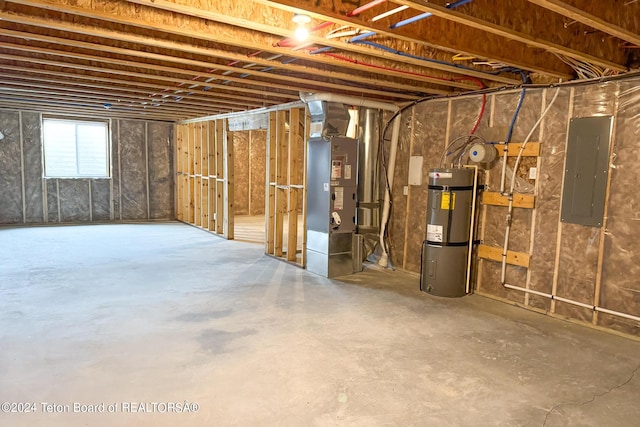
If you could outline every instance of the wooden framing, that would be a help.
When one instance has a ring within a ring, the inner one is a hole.
[[[453,10],[436,3],[405,0],[376,4],[375,9],[353,16],[354,3],[325,0],[254,0],[240,4],[224,0],[202,4],[189,0],[6,0],[0,12],[0,64],[4,71],[0,108],[36,104],[54,111],[71,112],[89,108],[98,112],[101,104],[109,104],[112,117],[138,117],[146,119],[181,121],[276,105],[299,98],[299,92],[331,91],[374,100],[402,103],[415,101],[429,95],[445,95],[477,89],[477,85],[491,86],[519,84],[513,69],[497,74],[492,66],[508,65],[541,74],[539,80],[548,83],[550,78],[571,78],[574,72],[557,54],[616,71],[624,71],[629,55],[621,41],[640,43],[631,16],[638,16],[638,4],[625,6],[625,13],[603,1],[584,5],[574,0],[513,0],[515,5],[497,4],[488,0],[476,0]],[[308,45],[301,46],[292,41],[292,16],[302,11],[316,20],[310,25],[329,24],[314,30]],[[595,39],[562,26],[567,16],[614,36]],[[377,33],[368,45],[334,34],[343,25]],[[395,3],[409,6],[408,10],[390,19],[372,22],[372,16],[395,7]],[[419,14],[427,11],[433,18],[397,28],[389,27],[396,20]],[[480,61],[464,64],[453,63],[452,55],[464,52]]]
[[[40,82],[54,83],[54,87],[59,87],[58,81],[66,85],[73,85],[92,88],[96,87],[113,91],[114,86],[118,86],[118,90],[143,94],[152,98],[169,89],[167,85],[156,84],[137,81],[133,79],[127,80],[103,77],[96,75],[77,74],[69,71],[63,72],[40,68],[3,65],[3,70],[16,72],[16,74],[6,74],[4,78],[34,79]],[[245,97],[236,93],[232,95],[221,92],[214,92],[206,91],[201,88],[192,88],[194,94],[182,93],[183,98],[204,101],[206,106],[216,106],[220,104],[229,109],[240,106],[257,107],[263,106],[264,102],[257,102],[255,98]],[[48,77],[46,78],[29,76],[29,74],[35,74]],[[101,82],[107,85],[94,85],[95,82]],[[60,80],[49,79],[49,77],[56,77]],[[233,98],[227,101],[226,97]]]
[[[287,261],[296,261],[297,243],[298,217],[299,206],[298,205],[298,198],[302,184],[297,182],[300,165],[300,160],[296,148],[304,134],[300,130],[300,109],[292,109],[289,114],[289,120],[290,126],[288,138],[288,188],[289,192],[288,197],[288,207],[287,211],[288,221]]]
[[[224,118],[219,120],[180,124],[176,125],[176,145],[177,219],[217,234],[227,239],[234,239],[233,206],[233,140],[226,130],[227,122]]]
[[[528,142],[525,146],[525,148],[522,153],[522,157],[536,157],[540,155],[540,142]],[[507,157],[514,157],[518,156],[522,145],[521,143],[509,143],[507,149]],[[505,144],[498,144],[498,145],[503,147]],[[504,148],[499,148],[500,151]]]
[[[71,41],[61,38],[39,35],[31,35],[27,33],[9,30],[2,30],[0,34],[30,40],[35,40],[63,45],[68,45],[78,48],[97,50],[103,52],[127,55],[148,59],[188,65],[205,69],[211,68],[212,63],[173,56],[131,50],[115,47],[76,41]],[[242,72],[249,75],[267,77],[272,79],[308,85],[310,80],[296,77],[268,73],[250,68],[245,68]],[[414,80],[435,84],[467,89],[474,89],[475,85],[454,80],[450,81],[437,79],[425,76],[415,76]],[[327,76],[348,81],[354,78],[351,74],[332,71],[326,71]],[[407,84],[390,82],[388,87],[408,91],[414,91],[416,86]],[[216,64],[217,70],[237,72],[239,67]],[[324,83],[327,88],[343,90],[345,86],[341,84]],[[273,66],[273,61],[254,59],[257,64]],[[373,79],[361,78],[360,82],[374,85],[379,82]],[[308,67],[293,66],[292,69],[300,72],[309,70]],[[447,94],[449,91],[432,89],[429,93],[440,94]],[[227,80],[242,83],[248,80],[242,80],[227,76]],[[391,76],[399,76],[400,72],[385,72]],[[206,50],[201,49],[200,54],[212,55]],[[256,80],[249,80],[252,84],[256,84]],[[246,57],[239,55],[244,62]]]
[[[431,13],[435,16],[443,18],[489,34],[499,36],[512,41],[522,43],[528,46],[544,49],[546,51],[565,55],[579,60],[588,62],[619,71],[625,71],[626,67],[621,64],[611,61],[605,58],[577,51],[568,47],[503,26],[484,20],[476,18],[472,15],[466,14],[431,3],[426,4],[418,2],[414,0],[394,0],[395,3],[408,6],[420,12],[427,12]]]
[[[635,45],[640,45],[640,35],[630,29],[632,28],[624,24],[615,24],[605,19],[602,7],[601,2],[581,2],[580,5],[583,9],[577,7],[571,3],[576,3],[564,0],[527,0],[530,2],[567,17],[575,21],[580,22],[593,28],[621,39]],[[632,4],[632,1],[626,1],[625,6]],[[596,15],[600,12],[600,16]]]
[[[206,10],[190,6],[190,2],[173,1],[161,0],[128,0],[129,2],[169,11],[238,27],[254,31],[260,31],[286,38],[291,36],[290,30],[273,26],[264,18],[260,19],[261,16],[267,16],[282,20],[290,20],[292,15],[282,13],[270,7],[265,7],[260,4],[265,2],[256,1],[252,8],[261,10],[262,14],[253,12],[250,16],[239,17],[229,13],[228,8],[223,2],[217,2],[210,4]],[[309,39],[327,46],[363,53],[358,45],[342,47],[343,43],[311,35]],[[384,75],[401,77],[396,71],[382,69],[378,71]],[[446,84],[445,82],[423,76],[420,80],[437,84]],[[241,8],[235,10],[236,14],[244,12]],[[420,77],[417,74],[414,78]],[[449,84],[454,84],[453,80]]]
[[[270,254],[275,254],[275,232],[274,228],[275,224],[276,177],[276,143],[277,137],[276,133],[277,117],[277,113],[274,111],[269,113],[269,125],[267,133],[266,156],[266,188],[265,199],[266,203],[265,212],[265,233],[266,239],[265,246],[265,253]]]
[[[498,247],[493,247],[485,245],[479,245],[477,248],[477,256],[484,259],[500,262],[502,261],[502,253],[503,249]],[[528,268],[529,265],[530,255],[526,253],[513,251],[508,250],[507,253],[507,263],[513,265]]]
[[[299,217],[302,213],[303,231],[306,227],[306,143],[309,130],[306,109],[294,108],[269,113],[269,126],[267,134],[266,159],[265,212],[265,253],[304,267],[306,261],[304,255],[306,243],[306,233],[299,234]],[[302,247],[302,255],[298,257],[299,243]]]
[[[275,184],[275,220],[274,229],[275,233],[274,238],[274,255],[280,258],[283,254],[284,224],[285,207],[288,198],[287,189],[287,173],[288,163],[287,154],[288,152],[287,147],[289,142],[285,128],[287,117],[287,111],[278,111],[276,114],[276,145],[275,160],[276,170],[275,175],[276,179]]]
[[[482,193],[482,203],[486,205],[501,206],[509,206],[509,201],[507,196],[504,196],[498,192],[492,192],[486,191]],[[513,195],[513,207],[518,208],[524,208],[533,209],[535,205],[535,195],[517,193]]]
[[[529,268],[531,254],[533,250],[536,209],[535,203],[538,185],[538,180],[536,180],[535,194],[517,193],[512,193],[512,207],[518,209],[531,209],[531,218],[529,226],[530,231],[529,236],[530,238],[528,247],[529,253],[507,250],[506,257],[506,263],[520,267]],[[509,197],[498,192],[484,191],[481,196],[482,212],[482,225],[483,235],[486,222],[487,206],[494,206],[509,207]],[[502,262],[504,249],[500,247],[494,247],[482,244],[477,247],[476,254],[480,261],[478,264],[480,272],[481,271],[484,260]],[[522,157],[536,157],[536,165],[539,171],[540,161],[540,142],[528,142],[522,153]],[[523,143],[508,143],[506,153],[506,157],[514,157],[519,155]],[[530,297],[526,292],[523,296],[524,305],[528,305]],[[530,276],[530,271],[527,271],[526,287],[529,288]],[[482,288],[481,273],[478,277],[477,288]],[[494,111],[492,107],[491,114],[493,118]],[[504,144],[502,144],[502,150],[504,150]],[[543,95],[543,105],[545,99]]]

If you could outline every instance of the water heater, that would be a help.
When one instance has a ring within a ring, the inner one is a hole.
[[[427,208],[427,231],[422,250],[420,290],[436,296],[449,297],[460,297],[466,294],[467,264],[469,245],[475,171],[464,167],[452,169],[432,169],[429,173],[429,178]]]

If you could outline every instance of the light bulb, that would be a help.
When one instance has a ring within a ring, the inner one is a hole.
[[[294,33],[294,36],[296,40],[301,42],[307,40],[309,36],[309,30],[304,26],[302,25],[297,27]]]

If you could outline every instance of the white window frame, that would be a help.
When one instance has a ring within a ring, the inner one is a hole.
[[[43,174],[44,178],[85,178],[111,179],[111,159],[110,150],[111,146],[110,129],[110,120],[77,119],[53,117],[48,117],[44,116],[42,119],[42,147],[43,169]],[[76,174],[51,174],[47,173],[46,139],[45,130],[45,122],[50,121],[71,123],[76,126],[75,151],[76,149]],[[104,174],[81,174],[78,152],[78,126],[83,124],[94,125],[104,125],[105,135],[105,154],[106,165]]]

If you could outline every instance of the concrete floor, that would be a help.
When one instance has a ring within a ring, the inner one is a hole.
[[[0,426],[64,425],[247,426],[637,426],[640,421],[640,343],[554,319],[477,296],[453,300],[435,298],[419,293],[417,277],[372,269],[344,280],[327,280],[262,254],[262,245],[226,241],[192,227],[177,223],[130,225],[107,225],[0,229],[0,402],[35,403],[36,413],[0,413]],[[73,403],[114,405],[115,413],[74,413]],[[168,402],[183,404],[187,401],[199,405],[196,413],[168,413]],[[43,413],[43,402],[58,405],[69,413]]]

